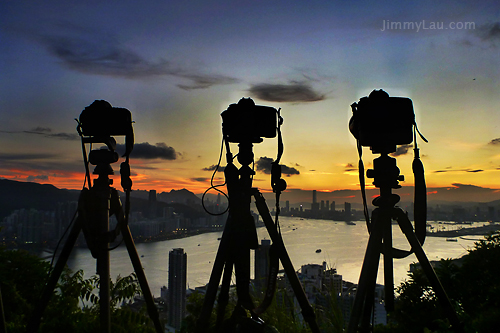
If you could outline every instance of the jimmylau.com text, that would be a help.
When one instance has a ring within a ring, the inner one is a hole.
[[[419,33],[422,30],[475,30],[475,22],[451,22],[447,24],[443,22],[429,21],[429,22],[425,20],[412,22],[404,21],[406,22],[398,21],[383,20],[382,27],[379,31],[400,30],[414,30]]]

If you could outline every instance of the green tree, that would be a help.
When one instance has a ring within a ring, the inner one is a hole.
[[[2,293],[7,329],[8,333],[25,332],[26,325],[38,301],[49,275],[50,264],[34,255],[22,250],[6,250],[0,248],[0,286]],[[50,301],[44,312],[39,332],[94,332],[98,330],[99,320],[99,299],[98,295],[99,279],[96,275],[88,279],[84,279],[84,273],[80,270],[74,273],[66,268],[61,275]],[[125,277],[118,277],[115,282],[111,282],[111,323],[113,332],[154,332],[149,317],[145,315],[145,311],[135,312],[129,307],[120,305],[132,300],[134,296],[141,292],[135,274]]]
[[[500,324],[500,231],[486,236],[483,240],[476,242],[473,248],[469,250],[468,254],[457,260],[441,260],[435,270],[467,333],[468,332],[497,332]],[[449,323],[425,274],[420,268],[408,274],[410,278],[401,284],[396,290],[398,296],[396,302],[396,308],[390,317],[390,324],[378,332],[446,332],[450,331]]]
[[[283,288],[278,288],[270,305],[265,312],[259,316],[266,325],[264,332],[275,333],[279,332],[294,333],[306,333],[311,331],[306,322],[300,318],[300,313],[301,309],[294,306],[294,298],[293,294]],[[336,296],[332,298],[329,293],[325,293],[325,306],[319,307],[315,309],[318,321],[321,325],[321,329],[325,332],[341,332],[343,323],[340,309],[338,305]],[[186,306],[188,314],[185,319],[182,331],[184,333],[190,333],[195,331],[196,322],[200,315],[204,300],[204,294],[196,292],[188,297]],[[229,303],[226,309],[224,318],[227,320],[231,317],[237,301],[235,290],[233,288],[230,293]],[[212,310],[209,324],[205,332],[215,332],[216,304]],[[253,291],[253,298],[256,302],[262,298],[262,293]],[[247,317],[251,316],[247,311]]]

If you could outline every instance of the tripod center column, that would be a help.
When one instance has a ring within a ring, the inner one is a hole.
[[[111,193],[110,180],[107,174],[100,174],[98,178],[94,181],[94,185],[91,189],[94,193],[98,207],[95,207],[95,218],[96,234],[98,238],[97,243],[97,265],[96,269],[100,279],[99,301],[100,309],[100,333],[111,332],[111,327],[110,318],[111,314],[110,305],[110,257],[108,249],[109,245],[108,235],[109,231],[109,217]]]

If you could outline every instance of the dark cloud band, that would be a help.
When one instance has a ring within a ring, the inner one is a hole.
[[[168,146],[164,143],[157,143],[154,145],[152,145],[147,142],[135,144],[133,150],[130,155],[132,158],[147,159],[155,159],[174,160],[178,158],[180,154],[172,147]],[[117,151],[125,151],[125,146],[122,144],[117,144]]]
[[[271,174],[272,162],[275,161],[271,158],[265,157],[260,157],[258,161],[256,163],[255,162],[257,171],[260,171],[266,174]],[[296,175],[300,174],[299,170],[296,169],[292,167],[289,167],[285,165],[281,165],[281,172],[282,174],[287,176]]]
[[[49,128],[37,127],[35,128],[30,130],[18,131],[3,131],[5,130],[0,131],[1,133],[20,134],[24,133],[26,134],[39,135],[48,138],[52,138],[62,140],[68,140],[70,141],[74,140],[78,140],[79,138],[78,134],[74,133],[66,133],[62,132],[56,133],[52,133],[52,130]]]
[[[202,168],[203,171],[213,171],[217,169],[218,172],[223,172],[225,170],[225,166],[220,166],[219,164],[218,168],[216,164],[212,165],[208,167]]]
[[[396,151],[394,153],[390,154],[391,156],[395,157],[407,154],[409,150],[409,149],[413,148],[413,145],[411,144],[405,144],[407,145],[402,145],[397,147]]]
[[[489,145],[500,146],[500,138],[497,138],[492,140],[488,143]]]
[[[314,102],[324,100],[325,96],[313,90],[308,84],[302,83],[278,84],[268,84],[265,83],[253,85],[249,90],[249,92],[256,97],[262,100],[274,102]]]
[[[184,68],[178,64],[164,59],[153,61],[145,58],[134,50],[122,44],[115,38],[91,29],[86,29],[67,22],[61,22],[50,29],[36,31],[32,29],[18,29],[27,37],[39,43],[52,55],[61,60],[62,65],[69,69],[87,74],[126,78],[127,79],[137,79],[164,76],[172,76],[189,81],[187,84],[177,84],[179,88],[186,90],[208,88],[215,85],[231,84],[239,82],[237,78],[216,74],[207,74],[192,68]]]

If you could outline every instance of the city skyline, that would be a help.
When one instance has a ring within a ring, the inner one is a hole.
[[[360,2],[354,4],[317,2],[306,4],[298,1],[265,3],[245,2],[219,2],[215,5],[200,1],[191,1],[181,5],[157,1],[71,4],[57,0],[40,3],[4,2],[0,6],[2,48],[0,64],[4,79],[0,95],[0,163],[0,178],[52,184],[60,188],[81,189],[84,177],[82,154],[74,119],[95,100],[102,99],[132,112],[136,142],[131,158],[133,189],[162,192],[184,188],[200,194],[208,187],[221,144],[221,112],[243,97],[251,97],[258,104],[282,109],[285,151],[282,160],[290,195],[303,191],[334,192],[342,203],[359,187],[355,141],[348,129],[352,103],[376,89],[383,89],[392,95],[412,98],[419,128],[430,143],[419,142],[430,196],[453,191],[463,201],[480,195],[500,200],[500,176],[499,89],[500,60],[497,55],[500,42],[499,6],[496,2],[468,3],[422,1],[417,4],[400,4]],[[270,191],[269,163],[277,154],[277,139],[267,139],[254,147],[257,174],[253,184],[265,191]],[[403,187],[411,187],[412,147],[403,146],[398,151],[398,165],[406,178]],[[364,147],[365,167],[370,168],[374,155]],[[223,173],[216,173],[215,183],[223,183]]]

